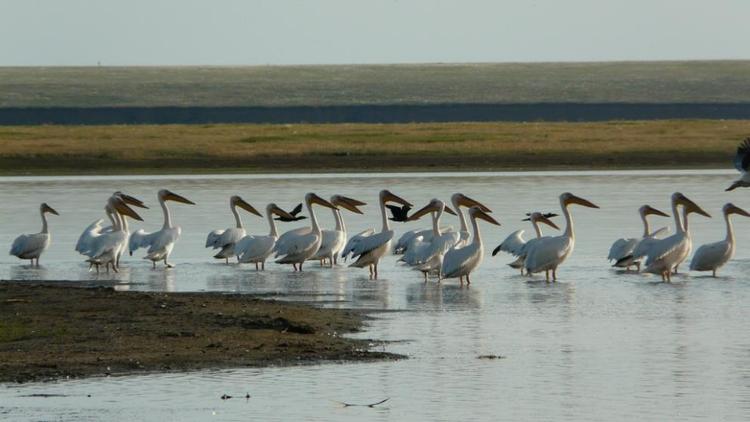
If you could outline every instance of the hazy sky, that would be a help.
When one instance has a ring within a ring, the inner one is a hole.
[[[750,1],[746,0],[465,0],[459,1],[423,0],[204,0],[0,0],[0,65],[146,65],[176,65],[199,64],[224,65],[263,64],[454,62],[655,60],[690,59],[750,59]]]

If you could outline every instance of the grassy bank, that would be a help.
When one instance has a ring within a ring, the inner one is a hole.
[[[109,288],[84,288],[8,283],[0,284],[0,382],[20,382],[58,378],[146,372],[253,366],[284,365],[330,361],[363,361],[397,357],[386,353],[368,351],[368,341],[347,339],[340,336],[361,329],[364,316],[353,311],[319,309],[308,306],[255,299],[248,296],[205,293],[152,293],[116,292]]]
[[[205,171],[212,172],[371,170],[489,170],[512,169],[591,168],[729,167],[738,141],[750,135],[750,121],[677,121],[662,121],[587,123],[466,123],[418,124],[256,125],[64,126],[0,127],[0,171],[6,174],[114,173]]]
[[[664,62],[551,63],[457,64],[298,66],[195,67],[62,67],[0,68],[0,107],[202,106],[278,106],[469,103],[598,102],[637,102],[660,103],[687,102],[750,102],[750,61],[671,61]]]

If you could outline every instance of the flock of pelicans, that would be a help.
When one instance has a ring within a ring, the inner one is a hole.
[[[379,260],[389,252],[402,255],[398,261],[421,272],[426,280],[432,275],[439,279],[458,278],[461,284],[471,282],[470,275],[482,262],[484,251],[478,220],[499,225],[485,205],[461,193],[451,195],[451,206],[436,198],[410,215],[412,204],[388,190],[381,190],[378,200],[382,218],[381,230],[369,229],[348,238],[341,210],[362,214],[360,208],[366,203],[337,194],[327,200],[313,193],[306,194],[304,200],[311,226],[294,229],[279,235],[275,221],[295,221],[307,218],[299,215],[302,204],[289,213],[273,203],[266,205],[265,213],[270,229],[268,235],[248,235],[237,208],[262,217],[261,213],[239,196],[232,196],[229,202],[236,226],[208,233],[206,245],[218,251],[213,258],[255,264],[256,270],[264,270],[266,260],[273,254],[277,264],[291,264],[295,271],[302,271],[303,264],[310,260],[333,266],[340,259],[352,259],[349,267],[369,268],[370,278],[377,279]],[[128,219],[143,220],[133,208],[148,208],[138,199],[118,191],[108,198],[104,207],[110,226],[101,218],[87,227],[80,236],[75,248],[93,268],[118,271],[121,257],[126,250],[131,255],[140,248],[146,248],[144,259],[170,267],[169,256],[182,231],[173,222],[167,202],[195,204],[186,198],[168,190],[161,190],[156,194],[164,216],[163,228],[150,234],[141,229],[130,234]],[[671,209],[676,229],[674,234],[664,237],[667,228],[651,231],[648,219],[651,215],[670,217],[665,213],[646,204],[638,210],[644,226],[641,238],[618,239],[612,246],[608,257],[616,267],[659,274],[663,281],[671,281],[671,276],[693,251],[688,222],[690,214],[710,215],[683,194],[676,192],[671,196]],[[557,279],[557,268],[573,253],[575,234],[570,205],[599,208],[589,200],[564,192],[558,199],[567,226],[562,235],[543,237],[539,223],[560,229],[551,219],[557,214],[534,212],[527,215],[536,233],[536,238],[524,241],[522,229],[513,233],[494,249],[493,256],[502,251],[517,258],[508,265],[529,275],[544,272],[547,281]],[[750,217],[750,213],[728,202],[722,209],[728,234],[724,240],[699,246],[690,263],[690,270],[715,272],[734,256],[735,240],[730,215]],[[40,205],[42,232],[19,236],[12,244],[10,254],[38,265],[40,257],[50,244],[47,214],[59,214],[46,203]],[[750,186],[750,137],[738,149],[734,164],[743,175],[726,190]],[[388,221],[413,221],[430,214],[432,228],[405,232],[392,246],[395,234]],[[337,225],[331,230],[322,230],[317,220],[314,205],[331,209]],[[459,217],[459,231],[440,226],[440,219],[445,212]]]

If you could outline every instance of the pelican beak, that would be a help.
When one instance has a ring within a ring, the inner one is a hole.
[[[274,206],[270,211],[278,216],[288,219],[293,220],[295,216],[293,216],[284,210],[277,206]]]
[[[644,214],[647,215],[656,215],[666,217],[670,217],[670,215],[663,212],[648,205],[647,204],[645,210]]]
[[[363,212],[356,207],[361,206],[367,205],[366,203],[350,198],[344,196],[336,195],[331,202],[334,205],[342,207],[354,213],[363,214]]]
[[[386,191],[385,195],[383,197],[383,203],[392,202],[400,203],[402,205],[408,206],[412,206],[413,205],[404,199],[396,195],[389,191]]]
[[[732,204],[729,204],[729,208],[727,213],[736,214],[747,217],[750,217],[750,213]]]
[[[560,230],[560,228],[553,222],[548,218],[546,216],[542,215],[538,220],[538,222],[543,223],[547,225],[556,229],[556,230]]]
[[[457,215],[455,211],[454,211],[446,205],[444,207],[444,212],[445,212],[452,215],[456,216]]]
[[[704,210],[691,200],[683,195],[681,196],[681,202],[685,208],[685,213],[695,213],[711,218],[711,215]]]
[[[436,206],[431,202],[419,210],[417,211],[407,218],[407,221],[414,221],[431,212],[437,211],[438,207]]]
[[[481,203],[463,194],[460,194],[460,197],[457,202],[458,206],[463,206],[469,208],[475,206],[479,208],[483,211],[487,213],[491,213],[493,211]]]
[[[182,196],[181,196],[170,191],[167,191],[166,196],[165,194],[164,199],[165,201],[169,200],[182,203],[187,204],[195,205],[195,203]]]
[[[237,202],[236,200],[236,205],[245,210],[262,218],[262,214],[258,211],[251,205],[241,198],[238,197]]]
[[[55,215],[59,215],[59,213],[54,209],[45,203],[42,205],[42,209],[44,213],[50,213]]]
[[[592,208],[598,208],[600,207],[587,200],[577,196],[570,194],[566,201],[565,202],[566,205],[571,204],[576,204],[587,207]]]
[[[143,221],[143,219],[132,209],[128,206],[124,200],[119,200],[114,202],[114,207],[116,211],[122,215],[127,216],[139,221]]]
[[[311,204],[316,204],[333,209],[339,209],[334,205],[332,204],[328,201],[313,193],[311,196],[310,201]]]
[[[148,207],[140,200],[132,196],[119,192],[119,196],[124,203],[134,206],[146,209],[148,209]]]
[[[485,212],[481,210],[482,209],[478,207],[474,208],[477,210],[474,215],[475,217],[486,221],[490,223],[495,225],[500,226],[500,223],[498,222],[491,216]]]

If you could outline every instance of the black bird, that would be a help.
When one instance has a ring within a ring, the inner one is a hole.
[[[394,205],[386,204],[386,207],[391,211],[392,217],[388,219],[395,222],[406,222],[408,218],[408,213],[412,207],[407,205],[400,206]]]
[[[308,218],[305,216],[298,216],[302,209],[302,203],[300,203],[290,212],[288,213],[294,217],[293,219],[289,219],[288,217],[284,217],[280,216],[273,218],[276,220],[284,222],[286,222],[297,221]]]
[[[546,218],[550,218],[558,216],[558,214],[554,213],[542,213],[542,215]],[[527,218],[523,219],[522,221],[530,221],[530,217],[532,213],[526,213]]]

